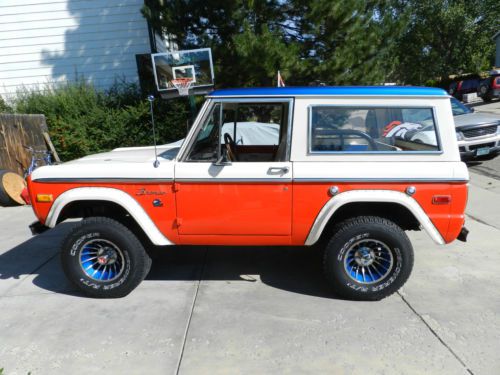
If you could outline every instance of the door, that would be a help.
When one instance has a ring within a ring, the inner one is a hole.
[[[213,102],[206,118],[200,122],[200,127],[175,169],[178,232],[180,236],[205,236],[209,235],[230,236],[291,236],[292,192],[292,165],[288,160],[289,133],[291,104],[290,100],[261,100],[257,102],[249,100]]]

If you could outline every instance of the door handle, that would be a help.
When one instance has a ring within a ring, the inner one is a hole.
[[[268,169],[268,173],[271,174],[287,174],[290,170],[291,169],[287,166],[283,167],[271,167]]]

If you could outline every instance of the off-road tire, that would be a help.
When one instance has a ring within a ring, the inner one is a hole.
[[[152,262],[138,238],[126,227],[117,221],[104,217],[91,217],[82,220],[64,239],[61,250],[62,267],[67,277],[80,291],[89,296],[99,298],[118,298],[126,296],[137,287],[149,272]],[[110,281],[102,280],[97,280],[88,275],[81,264],[81,256],[84,246],[91,241],[106,241],[116,247],[121,253],[122,265],[121,272],[117,272],[116,278]]]
[[[370,301],[382,299],[394,293],[407,281],[413,267],[414,258],[412,245],[404,231],[394,223],[384,218],[373,216],[360,216],[345,220],[334,227],[332,236],[325,249],[323,263],[325,276],[336,293],[341,297],[352,300],[363,300]],[[391,251],[393,264],[387,267],[387,275],[377,281],[370,283],[357,282],[353,277],[348,274],[347,267],[348,261],[347,256],[352,250],[356,243],[369,242],[369,240],[379,241],[386,245],[386,251]]]

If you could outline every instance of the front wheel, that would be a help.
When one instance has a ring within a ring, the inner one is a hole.
[[[151,260],[135,235],[126,227],[117,221],[103,217],[91,217],[81,221],[65,239],[61,251],[61,257],[63,269],[68,279],[80,290],[87,295],[99,298],[116,298],[125,296],[138,286],[150,270]]]
[[[414,257],[411,243],[402,229],[394,223],[386,219],[372,216],[359,216],[342,222],[335,227],[333,236],[326,247],[324,258],[324,271],[327,278],[337,293],[344,298],[355,300],[379,300],[396,292],[407,280],[412,270]]]

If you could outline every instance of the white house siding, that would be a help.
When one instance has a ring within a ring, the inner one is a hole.
[[[41,89],[53,83],[73,81],[77,79],[84,79],[91,82],[98,88],[108,88],[118,79],[137,82],[138,78],[135,54],[151,53],[147,23],[140,12],[144,0],[0,0],[0,96],[10,100],[20,88]]]

